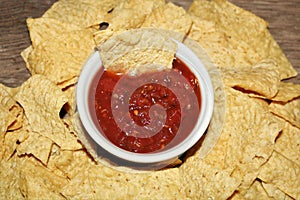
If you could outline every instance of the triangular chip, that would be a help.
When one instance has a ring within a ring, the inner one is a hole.
[[[280,79],[278,68],[277,64],[272,60],[264,60],[253,66],[242,68],[229,68],[221,70],[223,73],[223,80],[225,85],[248,92],[256,94],[261,95],[266,98],[270,99],[276,95],[278,91],[278,87]]]
[[[8,160],[15,154],[17,149],[19,145],[27,139],[29,134],[28,131],[28,126],[27,122],[24,122],[23,127],[17,130],[9,132],[6,133],[5,136],[3,144],[3,146],[2,146],[5,152],[3,156],[4,159]]]
[[[64,149],[80,149],[81,145],[77,141],[76,137],[74,135],[70,134],[59,115],[61,110],[63,106],[67,101],[67,97],[63,93],[58,86],[43,76],[41,75],[34,75],[29,79],[21,86],[19,91],[15,97],[17,101],[21,104],[24,109],[26,117],[30,125],[32,131],[41,134],[41,135],[50,139],[59,146]]]
[[[5,155],[7,155],[7,153],[5,147],[5,138],[8,127],[10,125],[15,121],[15,118],[8,110],[1,106],[1,103],[0,106],[0,110],[1,114],[0,119],[0,161],[3,160],[3,159],[11,156],[13,152],[10,152],[8,156]]]
[[[272,58],[278,65],[281,80],[298,75],[296,71],[283,53],[279,46],[273,38],[267,28],[267,22],[252,13],[245,10],[225,0],[194,0],[188,12],[196,16],[201,20],[206,20],[213,23],[217,32],[224,34],[223,42],[218,45],[224,48],[215,49],[215,51],[221,51],[221,56],[232,59],[220,64],[221,67],[245,67],[253,65],[264,59]],[[212,58],[220,59],[212,54]],[[190,33],[194,33],[192,29]],[[205,44],[205,41],[201,42]]]
[[[292,200],[294,199],[276,187],[274,185],[262,182],[263,189],[265,190],[269,197],[269,198],[274,199],[281,199],[288,200]]]
[[[227,171],[206,163],[197,156],[193,156],[186,161],[180,168],[180,173],[182,188],[185,192],[187,197],[191,199],[226,199],[230,197],[234,192],[240,183],[240,180],[236,179],[229,174],[231,173]]]
[[[267,103],[262,100],[248,97],[247,95],[230,88],[226,88],[226,111],[225,120],[222,133],[217,143],[213,149],[203,160],[207,163],[216,167],[227,171],[231,171],[231,176],[242,182],[238,189],[244,190],[250,187],[250,186],[255,179],[262,165],[268,160],[274,148],[275,139],[281,130],[281,123],[279,123],[267,109]]]
[[[138,0],[128,0],[123,2],[122,2],[116,6],[113,10],[105,15],[104,22],[108,23],[108,29],[114,31],[126,30],[140,27],[144,21],[147,15],[151,13],[153,8],[155,8],[155,1],[151,0],[146,0],[142,1]]]
[[[172,31],[176,32],[177,34],[172,35],[173,38],[174,36],[177,40],[182,41],[184,37],[188,32],[189,31],[192,24],[192,21],[190,17],[182,7],[177,6],[170,2],[169,3],[165,5],[153,10],[151,14],[147,16],[145,20],[142,25],[142,27],[150,27],[155,28]]]
[[[284,125],[282,132],[280,134],[276,140],[275,146],[275,150],[287,158],[294,162],[300,166],[300,155],[299,157],[300,149],[300,128],[296,127],[285,121],[281,119],[280,119]]]
[[[295,199],[299,199],[300,197],[300,191],[298,186],[300,185],[300,166],[295,163],[289,160],[280,154],[275,151],[274,151],[271,157],[266,164],[263,165],[258,176],[262,181],[273,185],[278,188],[285,193],[286,193],[290,196]]]
[[[1,181],[0,188],[0,193],[1,199],[24,199],[24,197],[21,191],[19,186],[20,182],[19,177],[20,167],[20,163],[19,159],[16,155],[7,160],[2,160],[1,162],[1,156],[0,159],[0,183]],[[1,139],[1,134],[0,137]]]
[[[49,9],[44,13],[42,17],[47,18],[51,18],[59,20],[67,24],[72,24],[80,27],[85,28],[101,23],[104,19],[104,15],[110,10],[105,10],[108,9],[112,9],[110,8],[105,8],[105,7],[101,5],[97,5],[97,6],[92,4],[80,1],[76,1],[62,0],[63,1],[58,1],[53,4],[50,9]],[[105,1],[104,4],[102,5],[105,5]]]
[[[93,50],[95,45],[94,45],[92,32],[87,29],[86,30],[72,31],[66,32],[57,37],[52,38],[42,42],[29,54],[28,61],[29,65],[29,69],[32,74],[41,74],[47,76],[51,80],[57,84],[62,84],[63,88],[76,82],[75,77],[78,77],[83,65]]]
[[[291,124],[300,128],[300,97],[297,98],[292,100],[286,103],[282,102],[272,102],[269,106],[270,111],[276,115],[282,118],[291,123]]]
[[[48,159],[50,154],[53,141],[46,137],[37,133],[29,132],[28,134],[28,138],[18,146],[17,151],[18,151],[18,155],[31,155],[33,156],[40,161],[45,165],[47,165]]]
[[[185,198],[180,188],[179,170],[177,168],[168,170],[159,171],[152,173],[123,173],[119,171],[116,171],[110,168],[99,165],[91,165],[91,166],[82,171],[63,188],[63,195],[68,198],[91,199],[91,198],[98,199],[161,199],[162,197],[165,199],[181,199]]]
[[[240,192],[240,191],[235,193],[230,199],[233,200],[245,200],[260,199],[265,199],[263,200],[271,199],[268,196],[268,195],[262,186],[262,184],[257,180],[255,180],[248,190]]]
[[[34,18],[29,18],[26,20],[28,29],[29,29],[30,36],[33,47],[35,47],[40,43],[48,39],[59,37],[59,35],[64,33],[65,32],[79,30],[81,29],[81,27],[71,24],[65,23],[57,19],[53,18],[49,18],[41,17],[43,18],[39,18],[33,19]]]
[[[8,130],[13,130],[17,129],[21,127],[23,122],[23,110],[18,103],[14,100],[12,96],[9,92],[9,88],[1,84],[0,85],[0,108],[1,106],[4,110],[9,111],[10,114],[11,112],[11,117],[15,118],[13,119],[14,121],[9,124]]]
[[[58,151],[52,154],[51,155],[49,159],[48,165],[47,167],[52,170],[54,171],[56,170],[60,170],[63,175],[68,179],[72,179],[84,170],[88,168],[91,165],[92,161],[86,152],[82,150],[76,151],[62,150],[58,150]]]
[[[296,84],[289,82],[280,82],[278,86],[278,92],[275,97],[272,98],[272,101],[287,102],[292,100],[292,99],[300,97],[300,84]]]
[[[20,189],[25,197],[29,199],[38,199],[42,197],[48,199],[64,199],[60,194],[62,190],[63,186],[65,186],[68,182],[67,178],[62,177],[55,174],[48,169],[44,166],[32,159],[25,157],[20,165],[20,173],[18,174],[20,183]]]
[[[97,8],[101,8],[99,12],[104,12],[102,13],[110,12],[118,5],[127,0],[124,0],[91,0],[61,0],[59,1],[64,1],[72,4],[77,3],[89,4],[89,5],[94,7]],[[156,0],[159,1],[163,1],[161,0]]]
[[[171,39],[167,36],[163,34],[158,30],[149,28],[145,28],[143,29],[134,29],[127,31],[121,33],[113,36],[102,44],[99,48],[100,57],[105,68],[111,71],[129,73],[133,75],[140,74],[147,71],[152,71],[157,70],[168,69],[172,68],[172,64],[175,54],[177,50],[177,44]]]

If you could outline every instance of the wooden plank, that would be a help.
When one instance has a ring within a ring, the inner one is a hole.
[[[0,11],[0,83],[13,87],[18,86],[26,80],[30,76],[20,55],[21,51],[30,45],[30,41],[25,21],[27,17],[40,17],[56,0],[39,1],[41,0],[25,0],[21,1],[1,0]],[[300,72],[300,0],[278,1],[280,0],[255,0],[251,1],[243,0],[230,0],[231,2],[252,12],[268,21],[270,25],[270,31],[285,53],[299,74]],[[172,2],[187,9],[193,0],[172,0]],[[295,78],[291,79],[291,82],[300,83],[300,77],[299,75]]]

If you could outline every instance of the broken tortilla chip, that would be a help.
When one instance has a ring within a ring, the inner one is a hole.
[[[212,165],[208,164],[199,158],[194,156],[185,161],[180,168],[180,173],[182,188],[185,192],[188,198],[193,199],[226,199],[230,197],[234,192],[240,183],[240,180],[236,179],[230,175],[230,172],[221,169]],[[197,174],[197,176],[194,175]]]
[[[172,32],[176,32],[178,34],[171,34],[172,37],[180,41],[182,41],[187,33],[188,33],[192,24],[192,21],[190,17],[182,7],[179,7],[170,2],[153,10],[146,18],[141,27],[149,27],[172,31]]]
[[[92,52],[94,48],[93,35],[90,30],[86,29],[86,30],[71,31],[63,33],[59,37],[55,37],[42,42],[30,53],[28,57],[29,69],[32,74],[38,74],[45,75],[49,79],[57,84],[61,84],[65,87],[74,84],[74,77],[78,77],[82,67],[88,57]]]
[[[24,199],[24,197],[19,187],[20,183],[19,172],[20,166],[20,162],[19,158],[15,155],[16,156],[12,156],[9,160],[1,160],[0,158],[0,178],[1,182],[0,187],[0,194],[1,198],[6,199]],[[1,139],[1,134],[0,137]]]
[[[81,145],[77,141],[76,137],[68,132],[68,131],[59,115],[60,112],[63,106],[67,101],[67,98],[60,89],[59,87],[49,80],[44,76],[40,75],[34,75],[29,79],[21,86],[19,92],[15,95],[16,100],[20,103],[24,110],[27,119],[30,125],[32,131],[39,133],[45,137],[49,138],[55,143],[64,149],[80,149]]]
[[[262,183],[263,188],[266,192],[267,193],[269,198],[274,199],[280,199],[289,200],[293,200],[293,198],[289,196],[276,187],[274,185],[262,182],[261,185]]]
[[[249,189],[245,191],[241,191],[234,193],[234,194],[231,199],[234,200],[239,200],[244,199],[244,200],[261,199],[269,199],[268,194],[267,194],[262,186],[262,184],[257,180],[255,180],[252,184]]]
[[[219,63],[220,67],[243,67],[255,65],[255,64],[264,59],[272,58],[278,65],[280,77],[280,80],[296,76],[297,73],[282,51],[279,46],[273,38],[268,30],[268,23],[254,14],[239,7],[226,0],[195,0],[189,9],[188,13],[197,16],[199,20],[206,20],[211,22],[214,24],[216,31],[223,34],[223,39],[219,46],[224,47],[215,50],[221,51],[219,56],[232,58],[232,62],[223,63]],[[215,55],[211,53],[212,58],[219,59]]]
[[[272,98],[272,101],[281,102],[287,102],[293,100],[295,98],[296,98],[300,97],[300,84],[296,84],[289,82],[280,82],[278,86],[278,92],[275,97]]]
[[[300,197],[300,192],[298,187],[294,187],[300,185],[300,166],[295,163],[289,160],[280,154],[275,151],[274,151],[272,155],[268,161],[262,167],[259,173],[258,178],[262,180],[262,181],[266,183],[271,184],[278,188],[282,191],[290,196],[295,199],[299,199]]]
[[[278,68],[277,64],[272,60],[264,60],[253,66],[242,68],[233,68],[221,69],[223,76],[223,80],[225,85],[241,90],[252,93],[256,94],[261,95],[266,98],[270,99],[276,95],[278,91],[278,87],[280,79]]]
[[[65,23],[59,20],[51,18],[45,18],[41,17],[43,18],[38,18],[32,19],[34,18],[29,18],[26,20],[28,29],[29,29],[30,37],[32,44],[34,48],[40,43],[46,40],[57,37],[66,32],[71,31],[79,30],[82,29],[78,26],[71,24]]]
[[[269,158],[274,149],[275,139],[281,130],[282,128],[280,123],[275,119],[274,119],[272,114],[266,111],[267,103],[260,99],[251,98],[244,94],[231,88],[225,87],[226,97],[226,113],[223,128],[221,135],[213,149],[203,160],[207,163],[216,167],[227,171],[231,171],[231,176],[241,181],[239,189],[244,190],[250,187],[250,186],[255,179],[261,167]]]
[[[152,173],[123,173],[100,165],[93,165],[82,171],[63,188],[63,195],[68,198],[72,198],[77,197],[81,199],[91,198],[98,199],[109,199],[113,198],[122,199],[126,198],[133,199],[140,198],[138,199],[143,199],[151,197],[151,199],[160,199],[162,196],[166,199],[184,198],[184,193],[181,192],[180,185],[179,172],[177,168],[159,171]]]
[[[147,15],[149,15],[155,7],[154,5],[155,1],[151,0],[146,0],[142,1],[136,0],[130,0],[122,2],[118,5],[110,12],[105,15],[104,22],[108,24],[108,29],[114,31],[127,30],[131,29],[138,28],[141,26],[145,19]],[[156,5],[157,6],[160,4]]]
[[[300,128],[300,97],[297,98],[292,100],[286,103],[282,102],[272,102],[269,106],[270,111],[276,115],[284,119],[289,122],[293,125],[299,128]]]
[[[7,89],[10,89],[5,86],[1,84],[0,85],[0,108],[1,106],[4,110],[9,112],[11,116],[10,118],[15,118],[10,120],[14,120],[8,125],[10,126],[6,128],[9,130],[13,130],[17,129],[21,127],[23,122],[23,110],[20,106],[13,98],[9,92],[8,93]]]
[[[53,4],[50,9],[49,9],[44,13],[42,17],[45,18],[49,18],[56,19],[62,22],[67,24],[71,24],[84,28],[86,28],[100,23],[103,22],[105,14],[108,10],[104,10],[106,9],[110,9],[112,8],[107,8],[101,5],[96,6],[92,4],[80,1],[76,1],[76,2],[68,0],[61,0],[63,1],[58,1]]]
[[[275,150],[287,158],[294,162],[300,166],[300,158],[299,154],[300,150],[300,128],[296,127],[289,123],[278,117],[278,120],[281,120],[284,125],[282,132],[280,134],[277,138],[275,144]]]
[[[157,70],[168,69],[172,68],[172,64],[175,54],[177,50],[177,45],[175,41],[161,33],[159,30],[146,28],[144,29],[133,29],[114,36],[107,40],[102,45],[98,47],[103,66],[107,69],[111,71],[117,72],[128,73],[132,75],[137,75],[149,71]]]
[[[60,195],[62,188],[69,182],[66,178],[56,175],[47,168],[39,163],[35,162],[33,159],[25,157],[21,162],[20,166],[19,181],[19,186],[23,196],[29,199],[36,199],[47,196],[47,198],[54,199],[65,199]]]
[[[18,145],[17,150],[19,156],[26,155],[31,155],[33,156],[45,165],[47,165],[48,160],[53,142],[52,140],[44,136],[37,133],[31,132],[28,133],[28,138],[25,138],[27,139],[19,144],[21,145]]]

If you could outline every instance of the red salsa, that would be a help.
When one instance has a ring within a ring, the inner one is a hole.
[[[94,113],[93,119],[95,123],[107,139],[117,146],[125,150],[138,153],[147,153],[160,151],[163,149],[168,149],[176,145],[187,137],[194,127],[200,112],[201,104],[200,90],[198,81],[195,76],[181,59],[176,58],[173,62],[173,69],[148,73],[137,76],[131,76],[115,73],[101,69],[93,81],[93,85],[89,99],[91,113]]]

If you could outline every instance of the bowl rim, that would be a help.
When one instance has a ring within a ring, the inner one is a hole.
[[[90,87],[96,73],[98,72],[102,65],[99,52],[95,51],[92,53],[84,65],[80,74],[76,88],[76,101],[79,117],[85,130],[94,141],[105,150],[115,156],[124,160],[136,163],[141,163],[145,164],[150,163],[157,163],[174,159],[182,154],[192,147],[204,134],[208,126],[212,116],[214,104],[214,98],[212,82],[208,72],[203,64],[196,54],[189,48],[181,42],[174,40],[178,45],[176,56],[185,63],[198,79],[200,87],[201,99],[201,110],[196,124],[192,131],[183,141],[171,148],[164,151],[149,153],[136,153],[125,150],[118,147],[112,143],[102,135],[94,123],[90,113],[88,96],[89,98]]]

